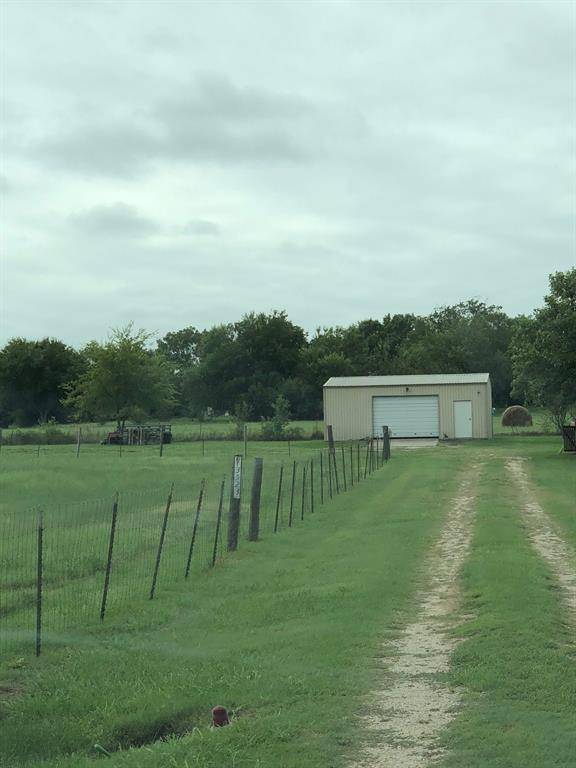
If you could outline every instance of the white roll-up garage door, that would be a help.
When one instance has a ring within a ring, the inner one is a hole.
[[[386,425],[390,428],[392,437],[439,437],[439,409],[437,396],[379,396],[373,398],[373,434],[378,437],[382,435],[382,427]]]

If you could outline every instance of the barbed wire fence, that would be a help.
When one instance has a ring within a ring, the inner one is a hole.
[[[174,486],[143,491],[114,493],[111,498],[3,514],[0,520],[0,650],[1,654],[40,653],[45,645],[64,644],[81,629],[99,624],[111,617],[125,615],[142,600],[159,600],[165,589],[180,582],[192,582],[199,572],[216,567],[224,557],[248,541],[264,540],[302,524],[336,496],[355,487],[390,458],[390,440],[386,429],[383,438],[343,443],[295,457],[283,456],[281,462],[267,464],[265,458],[235,455],[232,466],[222,466],[220,473],[201,480],[194,494]]]

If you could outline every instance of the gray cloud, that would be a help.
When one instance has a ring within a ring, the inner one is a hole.
[[[26,148],[38,161],[72,174],[99,174],[112,176],[129,177],[139,175],[144,169],[158,154],[162,145],[160,141],[142,129],[134,126],[117,124],[115,125],[85,126],[59,136],[52,136],[39,141]]]
[[[469,2],[385,3],[209,3],[45,3],[9,5],[1,74],[7,127],[3,171],[19,195],[5,195],[3,206],[5,258],[0,335],[48,333],[80,343],[128,320],[162,331],[229,320],[248,310],[283,307],[308,329],[396,311],[422,312],[473,296],[504,305],[509,312],[527,312],[541,303],[549,273],[575,264],[576,30],[573,11],[561,0],[503,3]],[[65,288],[56,308],[47,301],[45,285]],[[67,318],[81,306],[83,316],[72,328]]]
[[[182,229],[183,234],[206,236],[217,236],[221,234],[221,227],[216,223],[212,221],[198,219],[188,222]]]
[[[189,84],[176,96],[140,110],[124,118],[98,124],[81,122],[72,130],[67,129],[30,142],[25,148],[39,161],[50,164],[70,173],[132,177],[150,169],[154,162],[163,160],[225,164],[231,163],[302,162],[307,154],[306,142],[294,134],[293,126],[313,112],[304,99],[257,88],[240,88],[221,75],[202,75]],[[73,115],[66,123],[76,123]]]
[[[95,236],[108,238],[123,237],[142,237],[159,232],[160,228],[156,222],[142,215],[133,207],[124,203],[119,202],[109,205],[99,205],[82,212],[71,215],[70,220],[72,224],[76,229],[89,236]]]

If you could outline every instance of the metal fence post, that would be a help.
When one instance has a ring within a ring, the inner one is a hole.
[[[201,482],[200,490],[196,508],[190,545],[185,570],[185,578],[188,578],[190,572],[193,553],[198,528],[199,518],[203,501],[205,489],[205,478]]]
[[[331,453],[334,470],[334,476],[336,492],[338,495],[340,492],[340,485],[338,472],[336,454],[335,450]]]
[[[306,491],[307,466],[304,462],[302,472],[302,478],[301,501],[301,520],[304,520],[305,507]]]
[[[100,611],[100,621],[104,620],[106,611],[109,588],[115,537],[118,508],[119,495],[116,491],[114,498],[112,509],[112,514],[111,523],[108,546],[107,558],[104,583]]]
[[[353,451],[353,447],[351,442],[350,447],[350,477],[351,487],[355,486],[354,485],[354,470]]]
[[[36,591],[36,628],[35,651],[36,656],[39,656],[41,652],[42,634],[42,611],[43,589],[43,538],[44,528],[42,511],[39,511],[37,519],[37,568]]]
[[[343,483],[344,491],[347,491],[346,467],[345,456],[345,449],[343,443],[341,446],[342,463]]]
[[[214,567],[216,562],[218,542],[221,523],[225,480],[223,479],[221,483],[216,525],[215,535],[212,558],[211,567]]]
[[[314,501],[315,503],[314,494],[314,465],[313,458],[311,458],[310,463],[310,490],[311,494],[310,499],[311,508],[310,511],[312,515],[314,511]]]
[[[282,493],[283,473],[283,466],[281,463],[279,478],[277,494],[275,515],[274,528],[274,533],[278,532],[280,506]]]
[[[263,458],[255,458],[251,492],[250,518],[249,523],[249,535],[248,537],[250,541],[257,541],[259,536],[260,518],[260,507],[263,467]]]
[[[292,525],[293,515],[294,493],[295,489],[296,473],[296,461],[293,462],[292,478],[290,500],[289,516],[289,520],[288,524],[290,528]]]
[[[149,598],[151,600],[154,598],[162,553],[169,515],[173,492],[174,483],[172,483],[166,504],[158,547]]]

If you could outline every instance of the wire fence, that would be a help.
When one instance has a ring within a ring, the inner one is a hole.
[[[113,494],[111,498],[31,510],[26,513],[5,513],[0,519],[0,651],[4,654],[34,652],[39,655],[45,644],[64,644],[78,629],[105,621],[107,617],[124,614],[141,601],[159,599],[166,588],[187,580],[193,582],[196,573],[215,567],[224,556],[248,540],[265,539],[297,526],[339,494],[354,487],[390,458],[390,444],[386,434],[384,439],[344,443],[297,458],[286,457],[267,466],[266,460],[236,457],[229,467],[222,466],[220,475],[201,480],[194,494],[176,487]]]

